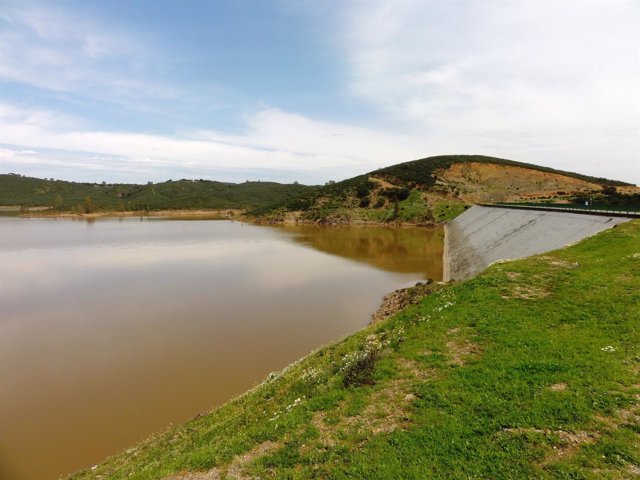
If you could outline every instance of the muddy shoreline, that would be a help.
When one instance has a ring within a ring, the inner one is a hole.
[[[20,218],[60,218],[83,219],[109,218],[132,217],[188,218],[235,219],[240,220],[244,218],[242,210],[226,209],[218,209],[214,210],[200,209],[198,210],[169,210],[147,211],[142,210],[138,211],[104,211],[88,213],[54,212],[39,210],[24,212],[18,212]],[[10,210],[5,208],[1,211],[8,212],[17,212],[14,210]]]

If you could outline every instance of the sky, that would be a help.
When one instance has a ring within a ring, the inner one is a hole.
[[[263,180],[317,184],[342,179],[404,161],[444,154],[483,154],[640,184],[640,0],[527,1],[405,0],[148,0],[54,1],[0,0],[0,172],[77,181],[138,182],[204,178],[225,181]]]

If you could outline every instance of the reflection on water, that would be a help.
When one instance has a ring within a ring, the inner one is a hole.
[[[319,229],[304,227],[259,227],[226,221],[164,221],[156,219],[100,219],[93,223],[65,220],[0,218],[0,476],[3,480],[32,479],[47,480],[94,463],[169,425],[185,420],[224,401],[316,347],[353,332],[365,325],[384,294],[428,276],[439,278],[441,266],[441,234],[421,229]]]
[[[444,234],[443,229],[430,229],[415,227],[405,227],[401,228],[377,226],[359,227],[331,227],[311,225],[290,225],[279,227],[282,231],[289,233],[295,241],[312,247],[321,251],[363,262],[388,271],[417,274],[436,280],[442,280],[442,249]]]

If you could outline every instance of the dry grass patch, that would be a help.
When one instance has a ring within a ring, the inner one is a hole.
[[[221,480],[222,478],[218,469],[215,468],[205,472],[187,473],[175,475],[168,477],[166,477],[162,480]]]
[[[596,420],[601,423],[612,429],[620,428],[621,425],[629,424],[640,425],[640,405],[637,404],[629,408],[619,410],[612,416],[597,416]]]
[[[415,396],[407,391],[407,380],[395,380],[383,389],[376,392],[371,396],[370,402],[359,415],[348,417],[344,420],[344,424],[359,433],[370,433],[375,435],[382,433],[389,433],[401,428],[408,428],[410,421],[409,416],[408,405]]]
[[[464,332],[459,328],[453,328],[447,331],[447,335],[455,337],[446,343],[447,351],[447,355],[449,359],[449,364],[455,366],[464,366],[470,358],[478,356],[481,352],[480,346],[467,339],[460,336],[459,334]]]
[[[576,262],[570,262],[562,260],[555,260],[549,262],[550,265],[559,267],[573,269],[578,267],[580,265]]]
[[[428,369],[423,367],[418,361],[402,358],[397,359],[397,364],[401,371],[405,376],[411,379],[418,379],[423,380],[429,378],[433,378],[437,373],[435,369]],[[422,353],[428,355],[433,352],[427,351],[427,353]]]
[[[525,286],[517,285],[508,291],[508,294],[500,296],[503,299],[510,299],[515,298],[528,300],[542,298],[546,297],[550,295],[549,291],[541,287],[530,285]]]
[[[220,477],[220,472],[217,468],[213,468],[205,472],[196,472],[182,473],[168,477],[165,477],[161,480],[220,480],[225,477]]]
[[[549,385],[549,390],[556,392],[563,391],[567,389],[567,384],[563,382],[561,383],[557,383],[550,386]]]
[[[581,431],[573,432],[562,430],[538,429],[534,428],[506,428],[501,431],[508,434],[524,435],[533,434],[540,434],[547,438],[555,437],[559,440],[559,444],[553,446],[552,450],[537,464],[542,467],[573,456],[578,452],[583,445],[594,443],[598,437],[598,434],[589,432]]]
[[[390,433],[398,429],[407,429],[410,425],[410,404],[418,398],[411,388],[412,382],[417,379],[423,380],[434,375],[433,370],[423,368],[418,362],[400,357],[396,362],[401,374],[401,378],[388,381],[384,387],[371,393],[366,406],[360,414],[351,416],[340,415],[341,420],[333,425],[329,424],[326,412],[320,411],[315,413],[311,422],[319,434],[318,441],[323,448],[332,448],[338,445],[347,445],[342,439],[349,434],[356,433],[360,435]],[[344,411],[346,408],[346,402],[342,402],[338,409]]]
[[[243,472],[244,468],[258,459],[276,450],[281,447],[280,443],[268,441],[266,441],[258,445],[248,452],[235,457],[227,469],[226,478],[231,478],[235,480],[249,480],[255,478],[251,476],[245,476]]]
[[[244,469],[255,461],[280,448],[281,444],[276,442],[265,441],[247,452],[236,456],[226,467],[216,467],[204,472],[193,472],[173,475],[162,480],[250,480],[256,477],[245,475]]]

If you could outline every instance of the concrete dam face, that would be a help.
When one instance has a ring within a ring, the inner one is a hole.
[[[477,206],[473,206],[455,219],[445,225],[444,280],[460,280],[474,276],[498,260],[518,259],[557,249],[629,220],[625,218],[547,211],[524,210]]]

